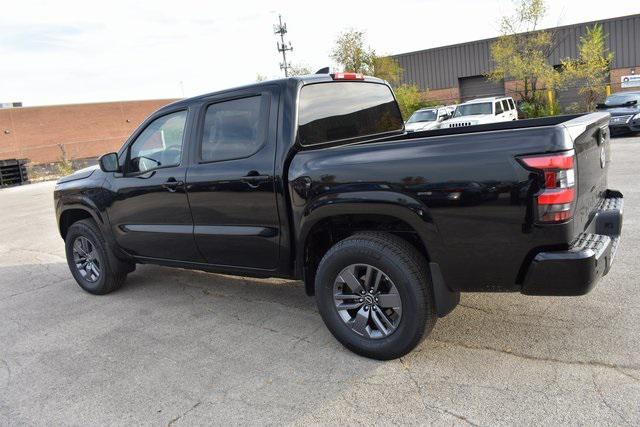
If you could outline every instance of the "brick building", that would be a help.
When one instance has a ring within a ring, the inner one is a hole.
[[[95,158],[104,153],[117,150],[137,126],[151,113],[162,106],[174,101],[170,99],[154,100],[132,101],[33,107],[0,108],[0,159],[27,158],[34,164],[58,162],[62,159],[64,149],[68,160],[88,159]]]
[[[483,96],[515,96],[516,81],[490,81],[484,76],[491,71],[490,46],[496,39],[488,39],[442,47],[394,55],[404,70],[404,83],[415,84],[423,91],[429,89],[428,98],[449,103],[453,103]],[[553,65],[559,66],[563,58],[576,58],[580,37],[586,34],[586,28],[600,23],[607,37],[607,48],[615,55],[610,74],[610,84],[613,92],[624,90],[640,90],[640,78],[637,82],[638,86],[622,83],[623,78],[640,74],[640,14],[553,28],[557,42],[557,46],[548,61]],[[556,93],[561,106],[567,106],[578,99],[577,89],[571,89]]]

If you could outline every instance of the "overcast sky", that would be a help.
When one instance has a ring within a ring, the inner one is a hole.
[[[280,12],[288,25],[288,38],[293,44],[292,63],[308,66],[312,71],[331,64],[329,53],[336,37],[343,29],[354,28],[364,30],[369,44],[380,54],[394,54],[497,36],[499,16],[512,12],[512,0],[469,0],[349,1],[206,1],[184,0],[122,1],[63,0],[49,1],[19,0],[4,8],[0,17],[0,102],[23,101],[24,106],[190,96],[254,82],[258,73],[271,78],[281,76],[273,26]],[[564,25],[637,13],[640,9],[636,0],[552,0],[544,26]]]

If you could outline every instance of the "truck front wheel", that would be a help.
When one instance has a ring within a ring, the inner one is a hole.
[[[330,331],[345,347],[362,356],[383,360],[395,359],[409,353],[434,326],[437,318],[432,287],[429,277],[426,260],[410,243],[392,234],[379,232],[362,232],[334,244],[325,255],[319,265],[315,282],[315,293],[318,307],[323,320]]]
[[[65,246],[68,265],[73,276],[81,288],[92,294],[101,295],[114,291],[122,286],[126,278],[127,272],[118,270],[117,266],[111,265],[107,252],[108,248],[101,232],[93,220],[85,219],[74,223],[70,226],[65,239]]]

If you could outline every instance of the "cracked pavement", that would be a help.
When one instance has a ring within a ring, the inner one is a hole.
[[[75,425],[312,424],[346,424],[537,425],[541,424],[640,425],[640,299],[639,286],[640,226],[637,207],[640,201],[637,160],[640,156],[640,138],[614,138],[609,187],[620,189],[625,195],[624,233],[612,271],[589,295],[577,298],[529,297],[517,294],[464,294],[456,311],[438,322],[432,334],[415,351],[398,360],[383,363],[362,358],[342,348],[326,330],[311,299],[305,296],[301,283],[277,279],[259,280],[140,265],[122,290],[100,298],[85,293],[75,284],[66,266],[63,244],[57,233],[52,203],[53,182],[0,190],[0,425]]]

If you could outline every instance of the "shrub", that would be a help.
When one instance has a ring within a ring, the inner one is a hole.
[[[403,85],[395,89],[395,95],[401,111],[403,119],[406,120],[417,110],[421,108],[431,107],[443,104],[442,103],[434,100],[427,100],[426,97],[427,92],[420,92],[416,85]]]
[[[56,167],[59,175],[64,176],[72,174],[74,170],[73,164],[68,158],[66,150],[63,144],[58,144],[59,149],[61,150],[61,154],[60,161]]]

